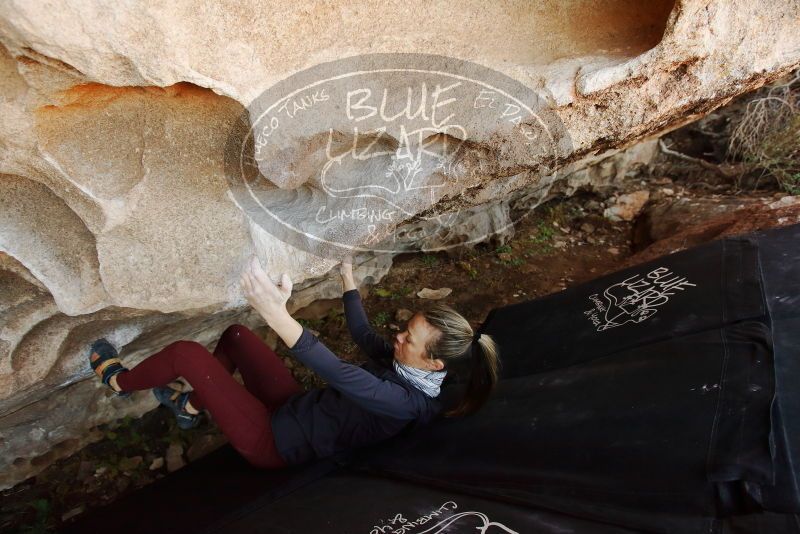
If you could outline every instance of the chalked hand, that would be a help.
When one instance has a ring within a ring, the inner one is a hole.
[[[286,311],[286,304],[291,295],[293,284],[288,274],[283,272],[277,286],[263,269],[257,257],[252,256],[245,264],[240,277],[240,282],[246,298],[250,305],[267,320]]]

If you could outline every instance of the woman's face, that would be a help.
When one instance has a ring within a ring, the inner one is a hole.
[[[425,349],[426,344],[436,339],[440,332],[434,327],[420,314],[415,314],[409,321],[405,330],[395,335],[394,348],[394,358],[400,363],[412,367],[430,370],[441,370],[444,366],[444,362],[440,359],[431,359]]]

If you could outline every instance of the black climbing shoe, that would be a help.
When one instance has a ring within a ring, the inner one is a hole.
[[[100,338],[92,343],[89,356],[90,366],[101,379],[102,383],[109,387],[117,396],[124,397],[129,397],[131,392],[117,392],[110,383],[111,377],[123,371],[128,370],[121,363],[116,350],[105,338]]]
[[[185,409],[185,405],[188,399],[190,392],[181,392],[165,386],[153,388],[153,393],[156,398],[162,405],[166,406],[175,414],[179,428],[186,430],[197,427],[200,423],[201,418],[201,414],[190,414]]]

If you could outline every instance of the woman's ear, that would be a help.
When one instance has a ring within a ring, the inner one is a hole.
[[[444,364],[443,360],[439,359],[432,359],[431,362],[433,366],[434,370],[440,371],[444,368]]]

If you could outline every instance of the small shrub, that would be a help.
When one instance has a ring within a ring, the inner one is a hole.
[[[407,296],[413,292],[413,288],[408,286],[403,286],[399,291],[399,293],[403,296]]]
[[[436,256],[428,254],[424,254],[421,259],[422,263],[427,267],[433,267],[439,264],[439,260]]]
[[[562,202],[554,201],[545,206],[543,210],[543,214],[546,219],[552,222],[556,222],[561,225],[567,224],[572,219],[582,216],[580,207],[569,207],[566,203]]]
[[[478,276],[478,271],[474,268],[473,268],[471,264],[465,261],[459,261],[457,264],[461,269],[465,271],[470,278],[474,279]]]
[[[390,320],[390,316],[388,312],[382,311],[375,314],[373,321],[376,326],[383,326],[387,324]]]
[[[554,249],[551,244],[555,232],[552,226],[542,220],[537,226],[535,232],[528,236],[532,246],[526,248],[527,252],[531,254],[550,254]]]
[[[754,99],[748,103],[741,120],[734,130],[729,141],[728,152],[728,159],[741,161],[753,171],[759,171],[774,178],[782,189],[794,195],[800,194],[800,70],[789,82],[771,87],[764,92],[763,96]]]
[[[335,307],[329,308],[329,310],[325,318],[325,321],[338,327],[342,327],[346,326],[346,318],[343,311],[339,308]]]
[[[377,296],[384,298],[390,298],[393,296],[393,292],[387,289],[381,288],[375,288],[374,291]]]
[[[539,244],[544,243],[551,241],[554,235],[554,231],[553,226],[543,221],[542,221],[537,225],[536,232],[530,235],[530,239],[534,242]]]

